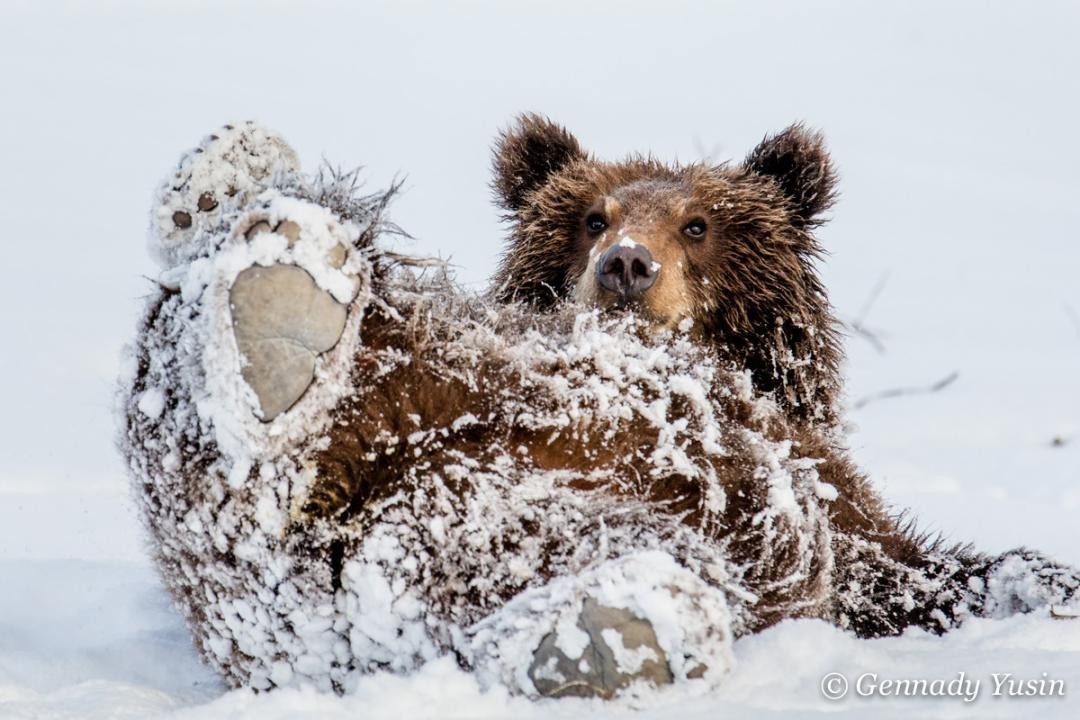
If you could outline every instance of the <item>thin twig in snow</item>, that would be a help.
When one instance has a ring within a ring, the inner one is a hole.
[[[882,391],[865,397],[854,403],[854,409],[860,409],[873,402],[880,400],[903,396],[929,394],[938,392],[946,388],[958,379],[959,371],[955,371],[940,380],[928,386],[918,387],[894,388]]]
[[[879,354],[885,354],[885,346],[876,333],[868,328],[865,323],[870,310],[882,292],[888,281],[891,271],[886,271],[881,276],[871,291],[859,313],[850,324],[851,329],[869,342]]]
[[[429,267],[447,268],[458,267],[446,259],[428,256],[417,256],[389,251],[385,251],[381,254],[387,259],[395,264],[403,266],[424,268]]]

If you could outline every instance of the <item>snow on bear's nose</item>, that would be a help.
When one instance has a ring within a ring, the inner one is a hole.
[[[641,295],[656,283],[660,268],[646,247],[636,242],[624,240],[608,249],[599,259],[596,266],[598,284],[605,290],[616,293],[624,298],[633,298]]]

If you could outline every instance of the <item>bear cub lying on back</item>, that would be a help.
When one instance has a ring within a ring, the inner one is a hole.
[[[164,269],[138,331],[120,441],[160,570],[205,657],[230,683],[262,689],[305,684],[348,693],[362,674],[379,670],[406,672],[447,653],[481,679],[531,696],[612,696],[652,685],[719,682],[733,666],[732,641],[789,617],[820,617],[867,638],[895,634],[914,626],[942,633],[971,616],[998,616],[1076,601],[1078,573],[1025,549],[991,557],[929,543],[899,524],[846,454],[840,424],[839,328],[814,265],[821,251],[813,233],[835,197],[835,176],[821,137],[797,125],[764,140],[741,164],[669,166],[640,156],[611,164],[589,156],[566,130],[540,116],[526,115],[496,143],[494,187],[510,228],[507,246],[489,294],[467,295],[422,260],[389,252],[381,244],[389,193],[360,196],[353,175],[302,176],[296,155],[280,137],[253,124],[224,127],[184,157],[157,194],[150,245]]]

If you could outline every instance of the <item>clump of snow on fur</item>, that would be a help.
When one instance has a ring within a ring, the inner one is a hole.
[[[159,417],[164,409],[165,401],[164,394],[156,388],[148,388],[139,394],[137,401],[137,407],[139,411],[151,419],[155,419]]]

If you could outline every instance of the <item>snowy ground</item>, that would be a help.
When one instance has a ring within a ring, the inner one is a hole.
[[[258,696],[246,691],[224,692],[217,679],[198,663],[186,635],[152,574],[142,565],[113,562],[20,560],[0,563],[7,586],[21,589],[0,596],[0,717],[11,718],[269,718],[617,718],[710,720],[717,718],[813,716],[907,718],[917,711],[919,717],[1075,717],[1077,705],[1069,693],[1080,680],[1080,622],[1025,616],[1006,621],[974,621],[944,639],[921,633],[894,639],[860,641],[818,621],[791,621],[736,644],[737,669],[720,691],[700,697],[676,688],[643,699],[633,707],[575,700],[532,703],[497,692],[481,693],[472,679],[447,660],[435,662],[410,678],[382,675],[368,678],[353,696],[339,698],[291,689]],[[873,680],[956,680],[961,675],[979,687],[956,685],[974,701],[955,695],[942,698],[875,697]],[[1012,673],[1016,679],[1065,682],[1066,697],[994,697],[994,674]],[[829,673],[840,673],[848,680],[848,696],[834,702],[823,698],[821,682]]]
[[[354,698],[341,699],[283,692],[261,697],[225,691],[196,661],[185,633],[144,560],[121,466],[111,446],[110,404],[120,345],[131,337],[136,309],[152,266],[142,246],[151,189],[184,147],[225,119],[254,117],[290,137],[308,166],[322,154],[342,164],[366,163],[372,185],[409,173],[395,217],[418,238],[411,250],[452,256],[466,282],[479,285],[492,268],[500,230],[487,193],[487,148],[496,129],[521,109],[539,109],[564,122],[601,157],[650,148],[661,158],[739,157],[765,133],[800,118],[825,130],[841,170],[843,197],[821,238],[832,251],[824,275],[842,315],[873,328],[885,352],[858,336],[850,340],[849,387],[852,402],[890,388],[928,385],[956,371],[958,379],[939,393],[882,400],[852,410],[854,453],[895,503],[914,508],[926,526],[994,552],[1025,543],[1080,565],[1080,283],[1079,147],[1074,141],[1080,90],[1080,9],[1069,3],[744,3],[462,5],[452,9],[414,4],[69,4],[12,2],[0,6],[0,24],[14,30],[0,47],[0,225],[5,231],[5,277],[0,286],[0,398],[0,717],[492,717],[627,716],[631,709],[563,703],[535,706],[478,691],[469,678],[440,663],[411,678],[373,677]],[[738,669],[716,695],[693,698],[671,691],[650,699],[634,717],[803,717],[831,712],[858,717],[1076,717],[1080,708],[1080,622],[1018,618],[974,623],[942,640],[922,635],[865,643],[812,621],[786,624],[736,645]],[[829,672],[897,679],[981,679],[980,701],[848,698],[832,704],[821,697],[820,680]],[[1066,681],[1065,699],[992,699],[994,672]],[[883,276],[888,281],[867,312],[863,308]]]

